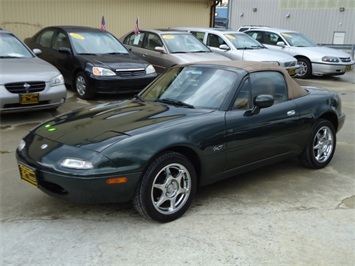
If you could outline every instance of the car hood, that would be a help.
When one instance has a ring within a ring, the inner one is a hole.
[[[51,78],[52,78],[60,74],[60,73],[55,67],[48,63],[38,58],[7,58],[5,59],[0,59],[0,84],[10,83],[14,82],[35,81],[39,80],[49,82]]]
[[[80,55],[79,54],[78,59],[84,61],[89,62],[96,66],[109,66],[113,68],[119,69],[134,68],[145,68],[150,64],[145,61],[132,54],[118,54],[116,55]]]
[[[243,52],[243,58],[244,60],[255,61],[271,61],[275,62],[276,61],[281,62],[285,62],[296,61],[296,59],[292,56],[283,52],[275,51],[268,49],[254,49],[250,50],[246,49],[247,50],[238,50],[238,53]]]
[[[120,102],[109,103],[88,107],[55,117],[54,119],[46,121],[35,129],[35,133],[39,136],[55,142],[72,146],[79,147],[100,152],[114,144],[128,137],[135,136],[156,130],[162,131],[192,118],[193,117],[211,112],[211,110],[201,110],[177,107],[151,102],[143,102],[132,100]]]
[[[326,56],[333,56],[341,58],[347,58],[351,56],[347,53],[342,51],[327,47],[321,46],[316,46],[314,47],[292,47],[292,49],[299,51],[306,55],[307,55],[306,52],[310,53],[314,55],[317,55],[321,57]]]
[[[212,52],[203,52],[199,53],[175,53],[170,55],[174,55],[177,58],[179,62],[178,61],[179,64],[192,62],[205,61],[227,60],[231,60],[226,57],[222,55]]]

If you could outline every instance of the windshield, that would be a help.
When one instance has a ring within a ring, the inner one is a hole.
[[[167,100],[171,102],[178,102],[183,103],[187,106],[195,108],[206,108],[219,109],[232,89],[234,82],[237,78],[237,74],[234,72],[209,66],[190,66],[186,67],[176,67],[171,69],[160,77],[150,85],[148,89],[142,92],[140,95],[144,100],[167,102]]]
[[[201,52],[210,52],[209,48],[207,47],[200,41],[194,36],[191,34],[164,34],[166,35],[162,35],[162,37],[168,49],[171,53],[182,53]]]
[[[10,34],[0,34],[0,57],[3,58],[30,58],[34,57],[33,55],[17,38]]]
[[[246,34],[242,33],[228,33],[230,34],[225,34],[223,35],[231,41],[235,48],[240,49],[256,49],[265,48],[264,46],[253,38]]]
[[[318,45],[307,37],[299,33],[290,32],[286,32],[281,34],[286,40],[289,44],[290,46],[301,47],[313,47]]]
[[[69,33],[70,38],[73,44],[74,50],[79,54],[127,54],[129,53],[125,47],[116,39],[109,33],[104,31],[100,31],[98,32],[83,32]]]

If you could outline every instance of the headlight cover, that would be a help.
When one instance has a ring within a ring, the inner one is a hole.
[[[151,65],[149,65],[146,69],[146,74],[151,74],[156,72],[154,67]]]
[[[280,66],[280,63],[277,61],[265,61],[265,62],[275,65]]]
[[[50,80],[50,87],[52,87],[62,85],[64,84],[64,79],[62,75],[61,74],[55,77]]]
[[[18,149],[19,151],[23,150],[26,145],[26,142],[22,139],[19,144]]]
[[[60,166],[67,168],[73,169],[84,170],[88,170],[93,169],[93,165],[92,162],[87,161],[79,159],[73,158],[65,158],[60,164]]]
[[[115,76],[116,74],[111,70],[106,68],[98,67],[92,67],[92,73],[96,76]]]
[[[324,56],[322,59],[322,61],[326,62],[330,62],[335,63],[339,62],[339,59],[337,57],[331,56]]]

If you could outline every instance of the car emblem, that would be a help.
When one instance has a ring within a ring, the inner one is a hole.
[[[23,87],[26,89],[30,88],[32,86],[30,84],[26,83],[24,83]]]
[[[41,149],[43,150],[47,148],[49,146],[47,144],[43,144],[42,146],[41,144]]]

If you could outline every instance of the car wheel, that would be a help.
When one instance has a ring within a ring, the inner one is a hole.
[[[149,220],[153,220],[164,223],[172,221],[182,216],[190,206],[196,191],[196,175],[195,170],[192,164],[184,155],[174,152],[168,152],[162,154],[154,160],[145,172],[133,198],[133,206],[142,216]]]
[[[83,72],[80,72],[76,75],[75,80],[75,89],[78,94],[80,98],[85,99],[89,99],[93,98],[94,94],[91,89],[90,86],[90,85],[86,77]]]
[[[298,71],[297,77],[305,79],[310,78],[312,73],[312,69],[310,61],[306,58],[300,57],[302,58],[298,58],[298,63],[300,66],[299,70]]]
[[[327,120],[319,120],[315,125],[312,132],[311,136],[304,151],[300,156],[301,162],[307,167],[315,169],[319,169],[325,167],[331,160],[334,154],[336,146],[336,133],[333,125]]]

